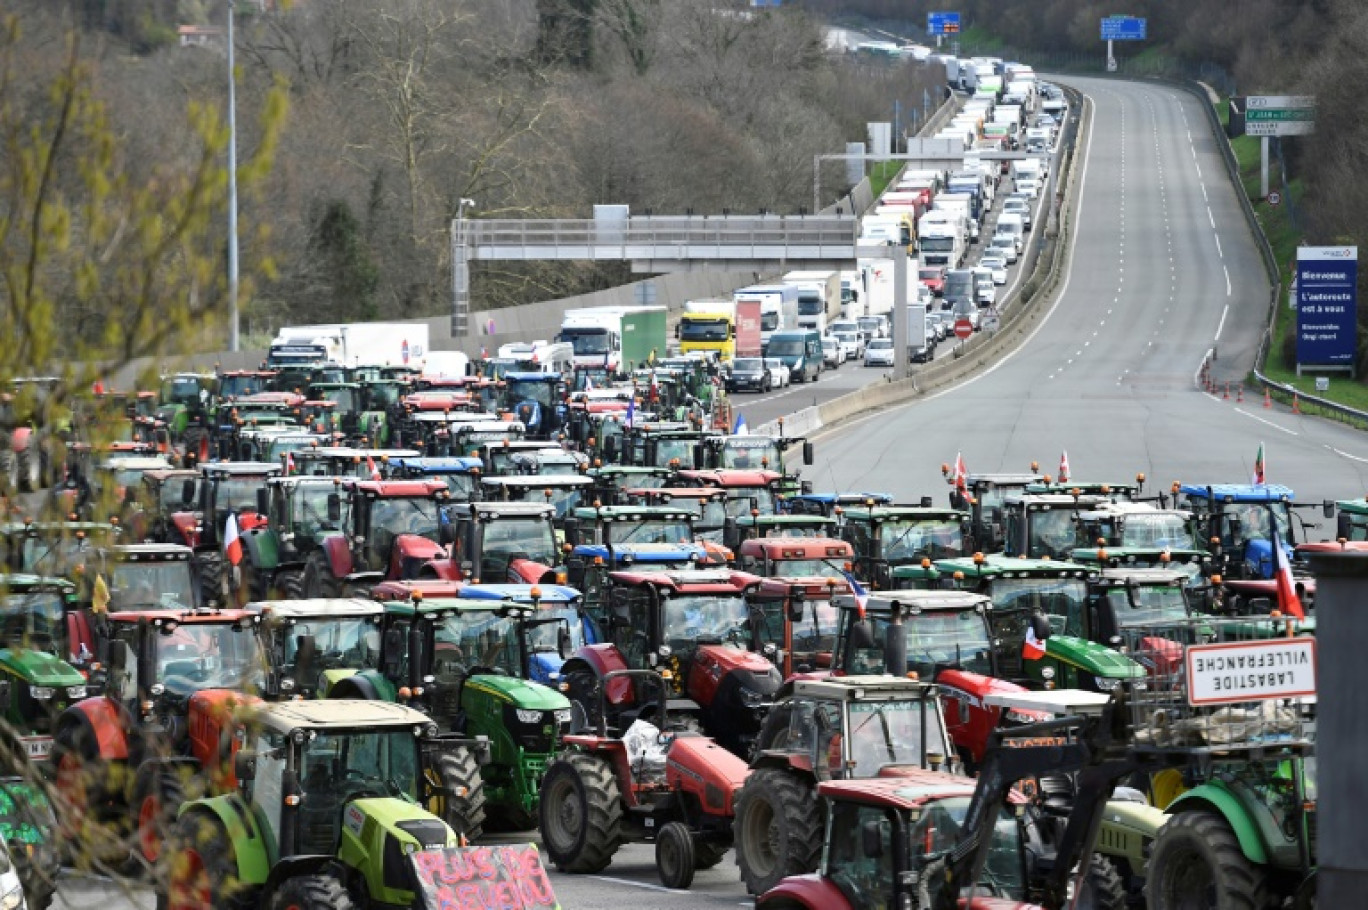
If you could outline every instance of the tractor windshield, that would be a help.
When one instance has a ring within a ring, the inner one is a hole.
[[[676,652],[692,650],[701,641],[733,641],[744,645],[749,636],[749,612],[745,599],[740,596],[716,595],[684,595],[663,599],[665,640]]]
[[[502,671],[517,678],[525,675],[520,665],[516,619],[501,617],[496,612],[475,610],[448,613],[435,630],[434,665],[440,678],[455,677],[454,669],[467,673],[474,667],[482,667]],[[555,629],[551,633],[554,648]]]
[[[934,710],[924,716],[925,705],[921,700],[908,699],[895,701],[857,701],[849,704],[849,738],[851,759],[854,763],[853,778],[876,777],[880,768],[889,765],[922,765],[924,752],[946,755],[951,754],[941,735],[941,729],[934,716]]]
[[[178,403],[189,404],[198,402],[201,387],[199,379],[195,377],[176,377],[163,382],[161,396],[163,403]]]
[[[776,510],[774,493],[767,487],[754,487],[750,488],[727,488],[726,514],[730,517],[743,517],[751,515],[753,509],[760,514],[774,514]]]
[[[655,457],[653,467],[669,467],[676,463],[684,469],[692,469],[696,467],[694,459],[694,439],[689,437],[663,437],[656,439]]]
[[[894,520],[881,523],[879,528],[882,557],[891,564],[905,563],[927,557],[933,560],[963,556],[963,535],[959,520]]]
[[[1067,558],[1080,543],[1075,513],[1072,509],[1042,509],[1030,511],[1029,539],[1026,555],[1032,558],[1047,557],[1061,559]]]
[[[1235,502],[1222,504],[1220,531],[1222,545],[1229,547],[1240,546],[1249,541],[1267,541],[1271,539],[1272,524],[1275,520],[1279,540],[1288,545],[1292,544],[1290,511],[1287,502]]]
[[[344,413],[348,413],[360,410],[360,404],[358,390],[350,387],[336,387],[322,390],[322,399],[335,403],[337,411]]]
[[[804,603],[802,621],[792,624],[792,663],[795,669],[805,665],[811,668],[829,665],[836,638],[839,610],[828,600],[811,600]],[[786,620],[786,605],[784,600],[769,600],[755,603],[756,611],[753,615],[759,644],[773,643],[780,648],[784,648],[784,627]]]
[[[744,437],[725,440],[721,449],[718,467],[726,469],[762,469],[781,470],[782,462],[778,445],[774,440],[761,437]]]
[[[256,635],[235,625],[193,622],[176,625],[161,636],[156,648],[155,679],[164,684],[168,691],[183,696],[205,689],[230,689],[243,691],[256,681],[264,664]]]
[[[609,541],[614,544],[681,544],[691,542],[692,536],[688,522],[669,519],[646,519],[642,520],[615,521],[607,524],[605,528]]]
[[[518,558],[553,566],[559,562],[559,550],[552,525],[542,518],[500,518],[485,524],[483,539],[483,552],[486,559],[496,556],[508,561]],[[502,575],[498,572],[494,577],[482,572],[482,576],[491,581],[502,580]]]
[[[109,583],[110,600],[107,608],[112,612],[153,608],[192,609],[195,605],[192,567],[189,560],[173,560],[147,561],[117,561],[112,565]]]
[[[426,498],[376,498],[371,505],[371,525],[373,533],[385,532],[391,539],[404,534],[420,536],[436,542],[438,538],[439,510],[436,502]]]
[[[1121,539],[1121,547],[1191,549],[1195,545],[1189,523],[1183,514],[1174,512],[1157,512],[1152,514],[1130,514],[1125,517]]]
[[[465,473],[447,473],[447,474],[432,475],[441,480],[447,485],[453,502],[467,502],[474,501],[476,495],[477,483],[475,476]]]
[[[773,559],[769,575],[787,577],[805,577],[840,578],[845,569],[845,560],[840,558],[813,558],[809,559]]]
[[[214,497],[214,510],[216,514],[226,515],[228,511],[237,512],[255,512],[257,505],[257,490],[263,485],[266,475],[248,475],[246,476],[225,476],[216,481]]]
[[[294,672],[301,641],[309,635],[314,639],[315,655],[312,666],[319,671],[331,669],[363,670],[378,668],[380,641],[377,620],[367,617],[347,617],[343,618],[309,618],[291,622],[284,630],[282,667],[288,676]]]
[[[328,534],[342,531],[347,525],[348,498],[340,496],[342,513],[338,521],[330,520],[328,513],[328,500],[336,491],[337,487],[330,483],[299,483],[294,489],[291,499],[291,520],[293,533],[309,539],[317,539]]]
[[[226,399],[239,397],[253,394],[267,390],[268,379],[260,376],[246,375],[228,375],[220,378],[219,397]]]
[[[1004,807],[1000,812],[993,831],[987,858],[977,883],[980,888],[987,888],[990,894],[1012,901],[1025,901],[1027,897],[1021,825],[1011,809]],[[960,843],[967,833],[961,830],[970,802],[970,797],[952,797],[936,800],[926,805],[909,835],[909,842],[924,861],[939,857]],[[944,879],[938,877],[932,884],[933,895]]]
[[[1190,615],[1184,589],[1176,585],[1142,585],[1131,588],[1114,588],[1110,593],[1110,601],[1115,605],[1117,625],[1122,627],[1160,623],[1177,620],[1184,620]]]
[[[507,392],[509,402],[513,405],[529,400],[534,401],[544,407],[552,407],[554,402],[555,383],[546,381],[509,380]]]
[[[311,731],[299,757],[299,771],[305,797],[299,811],[299,837],[297,845],[301,853],[332,855],[336,850],[346,804],[361,797],[396,797],[414,803],[419,796],[418,777],[420,767],[417,741],[410,727],[397,730],[345,731],[321,730]]]
[[[905,617],[907,670],[916,670],[923,679],[933,679],[937,667],[954,666],[985,675],[995,675],[986,621],[979,613],[969,610],[936,610]],[[846,672],[852,675],[885,673],[885,647],[890,624],[888,614],[869,613],[872,636],[871,647],[849,650],[842,658]],[[855,617],[854,610],[841,610],[839,641],[849,642]]]
[[[19,564],[9,567],[11,571],[20,571],[36,575],[63,576],[74,566],[85,562],[92,546],[89,536],[85,539],[74,536],[48,537],[35,536],[23,537]]]
[[[528,646],[530,651],[557,653],[559,646],[559,629],[563,626],[568,626],[570,637],[570,650],[575,653],[584,645],[582,620],[577,610],[570,607],[552,609],[544,608],[540,610],[528,621]]]
[[[1083,633],[1081,619],[1088,597],[1086,581],[1081,578],[1042,577],[996,578],[992,581],[990,595],[997,613],[1021,612],[1028,616],[1038,612],[1048,617],[1056,634],[1079,635]]]
[[[65,631],[65,607],[62,595],[55,592],[36,592],[32,593],[9,593],[0,600],[0,618],[3,622],[3,646],[8,648],[21,647],[53,653],[60,653]]]

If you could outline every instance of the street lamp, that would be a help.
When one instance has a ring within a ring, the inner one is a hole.
[[[475,200],[463,197],[458,200],[458,213],[451,226],[452,291],[453,297],[450,330],[452,338],[464,337],[468,334],[469,288],[467,252],[465,233],[465,210],[469,208],[474,210],[476,206]]]
[[[239,286],[238,230],[237,226],[238,214],[236,168],[236,122],[235,113],[234,0],[228,1],[227,49],[228,71],[228,113],[230,140],[228,155],[229,204],[228,271],[229,318],[230,328],[229,349],[236,353],[240,348],[238,300]]]

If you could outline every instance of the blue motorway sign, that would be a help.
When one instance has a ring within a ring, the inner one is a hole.
[[[1101,40],[1145,40],[1147,36],[1147,19],[1127,16],[1112,16],[1101,20]]]
[[[960,12],[927,12],[927,34],[933,36],[955,34],[960,32]]]
[[[1357,246],[1299,247],[1297,253],[1297,334],[1296,351],[1298,365],[1353,365],[1356,358],[1357,325],[1356,314]]]

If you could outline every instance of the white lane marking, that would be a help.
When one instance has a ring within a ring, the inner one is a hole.
[[[1220,336],[1226,319],[1228,314],[1229,305],[1228,304],[1224,306],[1223,310],[1213,341],[1219,341]]]
[[[596,875],[591,875],[590,878],[606,882],[631,886],[664,893],[687,896],[694,892],[686,890],[672,889],[664,886],[615,877]]]
[[[1228,297],[1232,295],[1232,286],[1228,269],[1223,263],[1223,270],[1225,273],[1225,277]]]
[[[1368,458],[1353,455],[1328,444],[1325,446],[1336,454],[1348,459],[1363,463],[1368,463]]]
[[[1216,226],[1213,215],[1208,205],[1207,210],[1210,223],[1214,231]]]
[[[1223,250],[1222,250],[1218,235],[1215,235],[1215,240],[1218,251],[1218,255],[1223,259]]]
[[[1263,418],[1237,407],[1235,412],[1255,420],[1268,426],[1293,436],[1300,436],[1299,432],[1289,429],[1269,420]]]
[[[1205,202],[1209,203],[1209,198],[1204,184],[1203,182],[1200,186]]]

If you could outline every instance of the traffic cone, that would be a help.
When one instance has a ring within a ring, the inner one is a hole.
[[[1300,414],[1299,401],[1299,397],[1298,393],[1294,389],[1294,394],[1292,406],[1292,413],[1296,414]]]
[[[1223,400],[1230,400],[1229,391],[1229,382],[1226,382],[1224,388],[1223,397],[1222,395]]]
[[[1264,409],[1271,409],[1272,405],[1271,402],[1271,398],[1269,390],[1265,387],[1265,394],[1263,404]]]
[[[1243,396],[1242,391],[1243,387],[1243,383],[1240,383],[1237,387],[1237,403],[1243,403]]]

